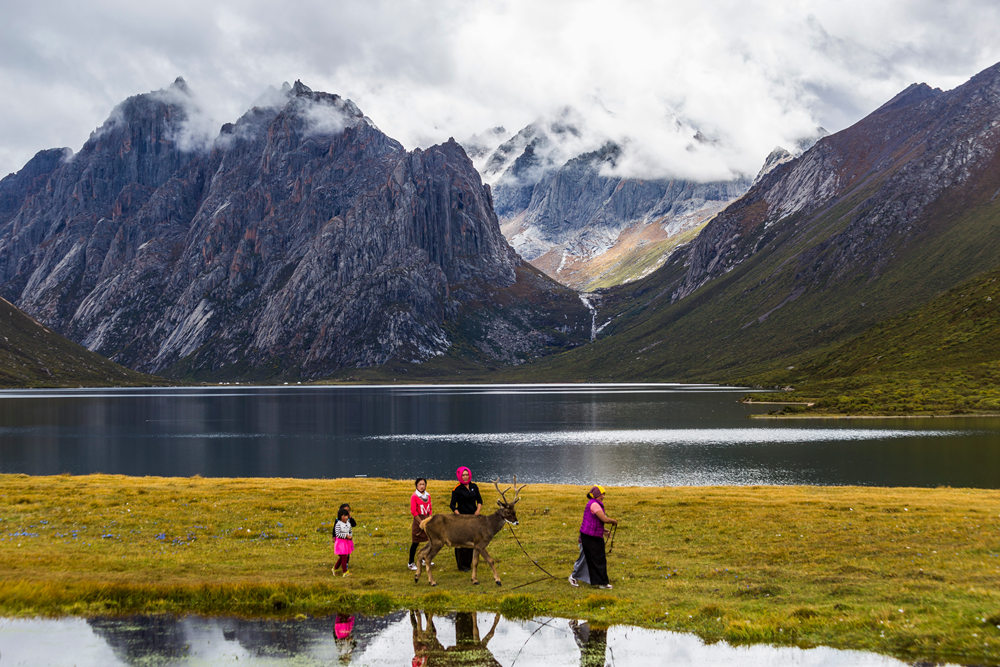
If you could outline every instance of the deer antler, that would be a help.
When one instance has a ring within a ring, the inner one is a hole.
[[[505,491],[510,489],[510,487],[504,490],[500,490],[498,482],[499,482],[499,477],[493,482],[498,492],[503,500],[503,504],[508,504],[505,495]]]
[[[516,503],[519,499],[519,495],[520,491],[528,485],[524,484],[519,487],[518,488],[517,483],[516,473],[513,477],[513,482],[515,489],[515,495],[514,499],[511,504]]]

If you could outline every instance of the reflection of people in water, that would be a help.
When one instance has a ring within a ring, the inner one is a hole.
[[[606,663],[607,641],[607,630],[603,628],[594,628],[586,621],[578,621],[574,618],[569,623],[574,635],[574,639],[581,651],[580,667],[604,667]]]
[[[481,637],[475,612],[457,612],[455,618],[456,646],[446,648],[438,641],[432,615],[420,612],[410,611],[410,617],[413,633],[414,657],[412,661],[413,667],[425,667],[471,665],[501,665],[487,649],[487,645],[492,638],[500,619],[500,614],[496,614],[491,627],[485,636]]]
[[[338,651],[339,659],[342,664],[350,664],[351,656],[356,644],[355,640],[352,633],[355,619],[353,615],[345,615],[337,614],[334,623],[334,631],[335,641]]]
[[[409,610],[412,629],[412,638],[414,650],[414,656],[412,660],[412,667],[425,667],[428,663],[428,657],[433,649],[443,650],[436,637],[436,630],[433,624],[432,616],[418,611]]]

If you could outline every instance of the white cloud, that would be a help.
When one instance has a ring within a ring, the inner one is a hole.
[[[190,152],[202,152],[210,150],[219,134],[220,125],[218,121],[200,105],[197,99],[188,89],[185,83],[175,82],[175,84],[155,92],[152,97],[161,101],[166,104],[181,108],[184,112],[184,119],[174,129],[171,139],[175,141],[180,150]]]
[[[637,174],[718,177],[737,171],[753,174],[775,144],[788,145],[820,124],[833,132],[851,124],[915,80],[950,89],[1000,59],[993,28],[1000,22],[1000,5],[986,0],[951,2],[905,0],[771,3],[727,0],[660,3],[625,0],[612,4],[591,0],[499,0],[485,4],[446,0],[303,2],[276,8],[262,0],[221,0],[208,5],[190,0],[153,4],[98,0],[91,2],[20,3],[6,10],[0,33],[0,175],[17,169],[39,149],[65,145],[76,149],[120,101],[136,93],[163,88],[181,74],[198,99],[200,128],[190,126],[193,143],[244,112],[267,86],[301,78],[308,86],[352,98],[381,129],[411,148],[504,125],[511,133],[568,105],[584,116],[596,135],[628,143],[624,168]],[[688,150],[695,129],[717,141]]]
[[[338,105],[326,100],[308,100],[304,102],[299,112],[306,123],[306,134],[312,136],[328,136],[340,134],[347,127],[358,123],[361,119],[352,113],[359,111],[342,102]]]

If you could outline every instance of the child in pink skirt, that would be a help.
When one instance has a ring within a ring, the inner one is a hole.
[[[334,527],[334,547],[335,553],[338,557],[335,565],[332,569],[333,574],[336,575],[338,569],[342,569],[344,577],[348,575],[348,566],[350,555],[354,549],[352,530],[349,510],[345,508],[341,508],[338,512],[338,519]]]

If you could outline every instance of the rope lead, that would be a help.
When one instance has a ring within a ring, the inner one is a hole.
[[[524,554],[535,566],[548,576],[529,582],[514,587],[509,590],[514,590],[518,588],[543,581],[548,578],[556,579],[557,577],[553,575],[540,565],[537,560],[533,559],[527,552],[521,543],[509,522],[507,525],[513,537]]]

